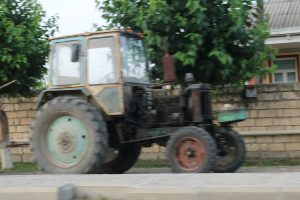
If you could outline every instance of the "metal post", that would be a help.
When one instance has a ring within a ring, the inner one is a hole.
[[[9,128],[7,116],[5,112],[1,110],[0,111],[0,130],[1,144],[0,149],[1,147],[1,157],[2,169],[9,169],[13,168],[13,164],[12,162],[10,149],[7,146],[8,141],[9,143]]]

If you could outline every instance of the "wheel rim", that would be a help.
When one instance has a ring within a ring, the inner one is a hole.
[[[176,146],[176,159],[180,167],[186,170],[190,170],[190,171],[194,170],[198,168],[203,164],[205,156],[205,149],[203,143],[198,139],[191,137],[185,137],[178,141],[178,142]]]
[[[52,121],[50,125],[47,130],[47,155],[54,164],[60,167],[64,168],[68,168],[73,166],[80,162],[88,149],[88,143],[89,145],[88,139],[87,130],[83,123],[74,117],[73,116],[65,115],[66,116],[61,116]]]

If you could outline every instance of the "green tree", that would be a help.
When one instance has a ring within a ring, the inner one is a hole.
[[[0,3],[0,86],[10,81],[15,80],[18,82],[0,91],[0,94],[6,94],[13,95],[20,94],[26,96],[31,95],[35,88],[36,88],[41,86],[43,77],[46,71],[45,64],[48,51],[48,38],[52,36],[57,27],[55,23],[57,17],[52,17],[48,19],[45,19],[45,12],[40,4],[35,0],[1,0]]]
[[[96,0],[97,6],[101,10],[103,18],[106,19],[109,25],[107,28],[116,28],[120,29],[129,27],[144,34],[150,60],[156,67],[152,70],[154,77],[161,75],[161,59],[164,53],[164,40],[167,39],[169,46],[169,51],[174,57],[176,61],[177,72],[177,76],[182,82],[185,72],[193,72],[198,81],[219,85],[226,84],[242,84],[254,76],[266,74],[272,70],[264,67],[264,63],[272,54],[272,49],[265,45],[264,41],[269,36],[267,23],[261,20],[258,3],[263,1],[257,2],[246,0],[163,0]]]

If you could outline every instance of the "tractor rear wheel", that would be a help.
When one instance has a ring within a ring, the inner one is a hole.
[[[42,171],[49,173],[67,173],[65,174],[94,173],[100,167],[105,158],[106,153],[108,149],[108,136],[106,124],[103,120],[101,113],[95,109],[96,108],[83,100],[69,96],[64,96],[62,97],[58,97],[48,102],[41,107],[38,112],[35,120],[32,126],[32,133],[30,140],[31,149],[34,155],[36,160]]]
[[[173,172],[180,173],[200,173],[209,172],[213,166],[215,161],[216,153],[216,146],[212,136],[207,133],[204,129],[196,127],[186,127],[180,129],[173,134],[170,138],[167,143],[167,156],[169,164]]]
[[[106,158],[99,171],[99,173],[108,174],[120,174],[125,172],[131,168],[136,162],[137,161],[141,151],[141,146],[133,143],[132,144],[128,144],[122,145],[119,149],[115,149],[111,148]]]
[[[246,155],[246,150],[244,141],[241,135],[240,135],[235,131],[229,128],[230,127],[222,128],[222,127],[217,129],[216,134],[219,150],[215,164],[215,165],[212,170],[213,171],[219,173],[227,173],[236,171],[243,163],[245,159]]]

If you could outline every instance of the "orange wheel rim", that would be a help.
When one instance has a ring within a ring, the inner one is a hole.
[[[185,169],[186,170],[194,170],[198,168],[203,164],[205,156],[205,149],[203,143],[198,139],[191,137],[185,137],[183,138],[177,142],[176,147],[175,156],[177,161],[181,168]]]

